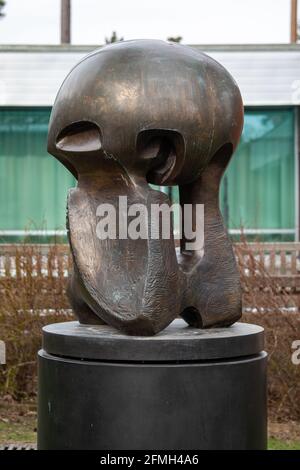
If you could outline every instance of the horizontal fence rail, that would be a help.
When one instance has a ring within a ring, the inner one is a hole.
[[[71,265],[71,259],[69,247],[67,244],[48,245],[46,244],[0,244],[0,277],[4,277],[19,278],[26,275],[30,269],[32,276],[42,275],[46,277],[57,277],[62,274],[64,277],[68,277]]]
[[[61,289],[65,289],[67,280],[72,264],[69,245],[65,244],[0,244],[0,279],[14,280],[16,285],[18,280],[25,277],[40,278],[56,282],[57,288],[61,283]],[[239,267],[244,276],[255,277],[258,288],[260,288],[260,279],[262,279],[261,288],[264,288],[263,278],[266,274],[276,280],[280,289],[292,290],[300,294],[300,243],[294,242],[288,243],[234,243],[234,249]]]
[[[253,255],[259,266],[263,268],[272,276],[284,276],[289,277],[300,276],[300,243],[294,242],[279,242],[277,243],[235,243],[234,246],[236,255],[239,260],[241,265],[247,265],[247,261],[250,257],[249,252]]]

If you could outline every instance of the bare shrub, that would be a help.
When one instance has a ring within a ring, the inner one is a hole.
[[[1,297],[0,310],[0,338],[6,342],[6,350],[7,364],[0,367],[0,393],[8,394],[17,399],[36,393],[36,354],[41,345],[41,329],[45,324],[72,319],[72,313],[65,292],[68,271],[70,262],[69,257],[63,254],[62,246],[53,244],[45,255],[45,245],[29,245],[25,243],[19,245],[12,245],[5,250],[6,254],[0,275],[0,293]]]
[[[46,257],[43,245],[28,245],[24,244],[11,246],[11,257],[2,268],[5,272],[0,273],[0,338],[7,343],[7,365],[0,368],[0,393],[9,395],[16,399],[21,399],[36,394],[36,354],[41,345],[41,329],[44,324],[60,321],[73,320],[65,291],[70,262],[67,246],[52,244]],[[243,304],[244,310],[243,321],[259,324],[265,328],[266,340],[266,349],[269,355],[268,385],[269,389],[269,415],[272,420],[300,420],[300,366],[296,366],[291,362],[292,342],[300,338],[299,292],[284,289],[279,279],[270,275],[260,257],[255,255],[245,239],[242,244],[235,247],[240,271],[243,290]],[[11,259],[16,259],[15,264],[11,265]]]
[[[300,339],[299,293],[292,289],[286,290],[282,279],[271,276],[260,256],[256,256],[248,244],[244,241],[242,246],[235,248],[239,264],[243,291],[243,306],[244,310],[243,321],[261,325],[265,330],[265,348],[268,353],[268,387],[269,415],[272,420],[300,420],[300,367],[293,364],[291,359],[292,353],[292,344],[294,340]]]

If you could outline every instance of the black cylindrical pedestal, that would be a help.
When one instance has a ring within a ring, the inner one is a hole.
[[[167,329],[154,337],[128,337],[107,326],[85,326],[72,322],[49,325],[43,329],[43,349],[39,353],[38,449],[92,449],[103,450],[126,449],[171,449],[175,450],[192,449],[265,449],[267,436],[266,415],[266,355],[263,351],[263,330],[259,326],[238,323],[229,328],[199,330],[188,327],[182,320],[175,320]]]

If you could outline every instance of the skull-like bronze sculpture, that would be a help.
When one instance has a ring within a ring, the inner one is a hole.
[[[228,72],[218,63],[206,55],[186,46],[154,40],[135,40],[108,45],[90,54],[72,69],[59,90],[52,112],[49,131],[48,150],[68,168],[78,181],[77,187],[70,190],[68,198],[68,233],[74,264],[74,271],[70,281],[69,294],[72,306],[81,323],[107,323],[129,334],[152,335],[162,330],[179,314],[191,325],[200,328],[230,325],[241,317],[241,301],[240,282],[234,255],[219,209],[219,187],[221,178],[238,143],[243,125],[243,105],[238,87]],[[100,203],[116,204],[120,195],[127,196],[128,204],[139,203],[147,205],[169,201],[166,195],[151,188],[148,183],[179,186],[180,204],[204,204],[204,253],[186,250],[183,237],[180,252],[176,254],[174,239],[99,239],[96,235],[96,210]]]

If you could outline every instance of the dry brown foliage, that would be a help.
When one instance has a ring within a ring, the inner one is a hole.
[[[241,276],[243,291],[243,305],[244,311],[243,322],[260,324],[265,330],[265,348],[268,353],[268,385],[269,417],[273,420],[279,420],[283,421],[290,420],[300,421],[300,365],[292,364],[292,343],[296,340],[300,340],[300,313],[299,309],[300,293],[290,288],[285,289],[285,279],[278,277],[272,277],[267,270],[259,256],[255,255],[245,241],[240,248],[236,248]]]
[[[36,394],[36,353],[41,345],[41,329],[44,324],[73,319],[65,292],[67,278],[70,262],[65,247],[53,244],[45,257],[44,248],[40,245],[24,245],[12,246],[11,257],[17,259],[14,267],[6,265],[7,273],[0,276],[0,338],[7,343],[7,365],[0,368],[0,394],[19,399]],[[299,302],[300,294],[282,289],[281,280],[270,276],[260,259],[255,256],[245,241],[242,246],[236,249],[241,275],[243,289],[244,321],[262,325],[266,332],[266,349],[269,355],[269,414],[271,419],[284,421],[289,420],[300,421],[300,367],[293,364],[291,360],[293,341],[300,340],[300,323]]]
[[[60,245],[52,245],[46,257],[43,245],[29,245],[24,243],[20,245],[12,245],[9,253],[6,258],[0,277],[0,338],[6,342],[6,352],[7,364],[0,367],[0,392],[5,395],[10,395],[17,399],[29,396],[36,393],[36,354],[41,346],[41,329],[45,324],[73,319],[65,292],[69,262],[68,256],[63,256]]]

